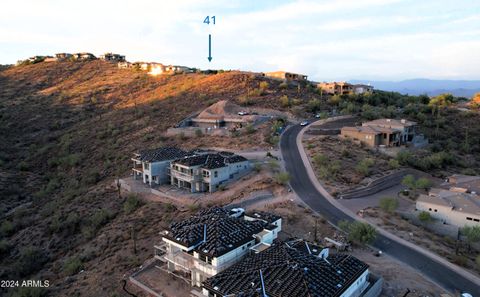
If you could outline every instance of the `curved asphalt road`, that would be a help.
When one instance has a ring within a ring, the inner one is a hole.
[[[319,192],[310,180],[297,147],[296,137],[303,127],[296,125],[289,128],[283,133],[280,143],[281,150],[287,171],[291,175],[290,185],[296,193],[307,205],[333,223],[336,224],[341,220],[352,220],[352,218],[334,206]],[[480,293],[480,284],[476,284],[470,280],[466,279],[451,268],[437,262],[423,254],[407,246],[379,234],[373,246],[401,261],[418,270],[451,292],[468,292],[476,296]]]

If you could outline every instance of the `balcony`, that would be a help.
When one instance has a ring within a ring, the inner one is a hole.
[[[198,174],[193,174],[185,173],[172,169],[170,172],[171,176],[172,176],[178,179],[190,182],[195,181],[200,181],[202,180],[202,176]]]

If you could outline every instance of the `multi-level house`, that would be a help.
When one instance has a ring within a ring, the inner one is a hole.
[[[75,53],[72,55],[73,59],[78,60],[92,60],[96,59],[95,55],[94,55],[90,53],[85,52],[81,53]]]
[[[417,129],[418,127],[416,122],[405,120],[407,119],[399,119],[401,120],[396,119],[382,118],[384,119],[379,119],[363,123],[362,126],[393,129],[401,132],[400,139],[400,144],[405,144],[409,142],[412,142],[414,138],[417,134]]]
[[[204,296],[214,297],[229,296],[296,296],[301,297],[318,296],[339,297],[378,296],[381,291],[383,280],[370,274],[367,264],[350,255],[344,254],[329,254],[328,249],[299,239],[293,239],[274,243],[269,248],[257,253],[253,253],[225,270],[207,279],[202,285],[202,292]]]
[[[145,150],[135,154],[132,158],[133,164],[132,170],[134,179],[141,179],[145,183],[151,186],[154,184],[164,184],[170,182],[170,165],[173,160],[190,155],[192,154],[190,153],[174,147],[164,147],[150,150]]]
[[[244,157],[228,152],[218,152],[214,153],[197,154],[178,159],[172,162],[170,168],[171,184],[181,188],[185,188],[193,192],[213,192],[217,190],[219,186],[249,171],[250,165],[249,161]]]
[[[231,211],[217,207],[201,211],[188,219],[177,222],[171,224],[169,229],[163,232],[162,244],[155,246],[155,257],[162,261],[166,261],[168,270],[180,272],[189,277],[193,286],[200,287],[206,279],[226,269],[240,260],[248,253],[251,248],[258,247],[260,243],[270,247],[281,230],[282,219],[278,216],[266,213],[244,214],[243,210]]]
[[[72,56],[72,54],[68,53],[56,53],[55,56],[59,61],[70,59]]]
[[[125,62],[125,55],[116,54],[109,52],[111,53],[106,53],[100,56],[99,58],[102,60],[112,62]]]
[[[381,145],[389,147],[394,146],[400,146],[400,140],[401,132],[397,130],[389,128],[374,127],[366,126],[356,126],[354,127],[345,127],[341,128],[341,136],[345,138],[351,138],[367,145],[371,147],[376,147]]]

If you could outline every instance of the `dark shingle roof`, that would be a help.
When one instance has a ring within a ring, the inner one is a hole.
[[[151,162],[157,162],[161,161],[172,160],[188,156],[190,153],[174,147],[163,147],[161,148],[141,151],[139,159],[142,161]]]
[[[189,156],[176,160],[175,162],[182,165],[189,166],[196,166],[200,165],[206,169],[214,169],[224,167],[228,164],[236,163],[246,161],[248,160],[242,156],[237,155],[230,153],[221,152],[219,153],[212,153],[204,154]]]
[[[282,243],[275,243],[271,247],[259,253],[250,256],[205,281],[203,287],[221,296],[231,295],[240,296],[261,296],[261,290],[260,269],[262,272],[266,293],[270,297],[291,296],[305,297],[322,296],[335,297],[340,295],[364,272],[368,269],[368,265],[352,256],[344,254],[335,254],[328,257],[327,261],[309,253],[302,249]]]
[[[229,211],[219,207],[215,207],[198,212],[199,213],[185,220],[171,224],[169,232],[164,237],[185,246],[189,247],[199,244],[194,248],[198,253],[212,257],[218,257],[254,239],[253,235],[262,231],[268,224],[262,221],[247,221],[242,218],[234,218],[229,216]],[[204,225],[207,229],[206,236],[206,241],[202,242],[204,238]]]

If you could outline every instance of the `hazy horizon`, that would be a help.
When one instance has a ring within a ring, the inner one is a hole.
[[[480,4],[469,1],[447,1],[375,0],[293,1],[243,1],[235,4],[225,0],[209,1],[197,1],[189,0],[166,3],[148,0],[132,2],[122,1],[85,1],[78,3],[51,0],[47,1],[17,1],[4,4],[0,13],[0,64],[10,64],[33,55],[51,55],[57,52],[75,52],[88,51],[97,55],[110,51],[126,55],[129,61],[156,61],[169,64],[177,64],[206,69],[236,69],[250,71],[265,71],[284,70],[307,74],[311,80],[366,80],[399,81],[418,78],[458,80],[479,80],[480,24]],[[212,35],[212,63],[208,62],[208,34]],[[207,25],[202,22],[207,15],[216,17],[216,25]]]

